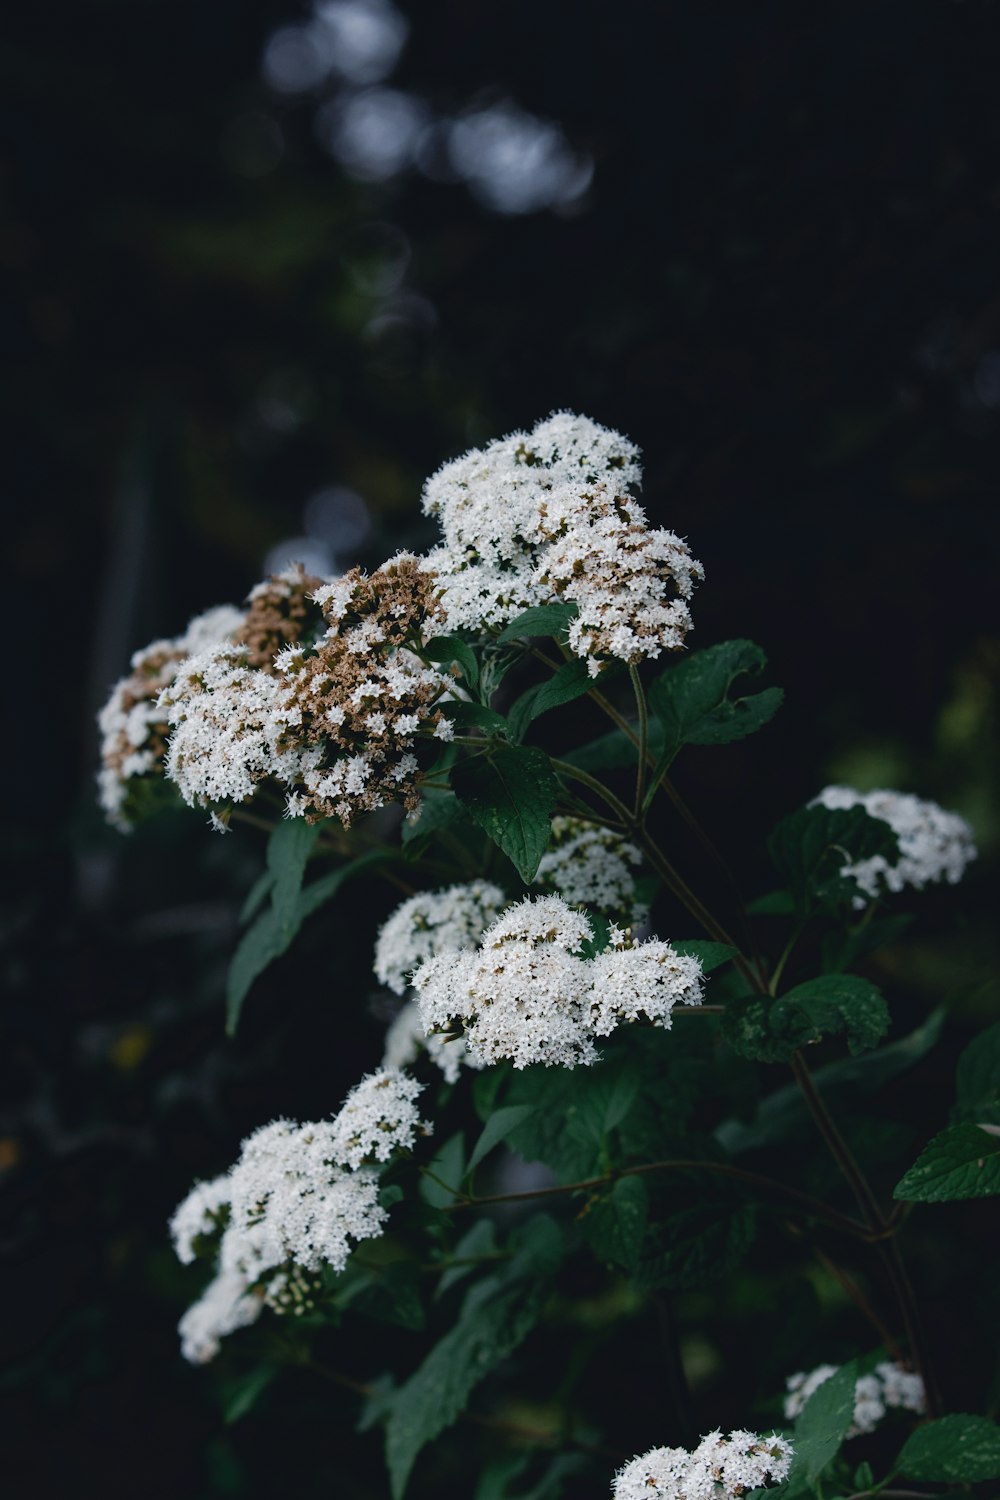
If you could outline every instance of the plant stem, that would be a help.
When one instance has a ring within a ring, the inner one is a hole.
[[[894,1232],[885,1219],[869,1184],[832,1117],[801,1054],[798,1050],[793,1055],[791,1064],[797,1081],[818,1128],[855,1197],[869,1230],[867,1238],[877,1244],[881,1260],[895,1299],[911,1360],[924,1385],[928,1415],[934,1417],[939,1409],[939,1398],[932,1374],[915,1296],[897,1244],[892,1237]]]
[[[645,775],[648,749],[648,713],[646,700],[639,672],[635,665],[629,664],[629,671],[636,703],[639,729],[637,767],[634,804],[634,819],[637,824],[644,820],[644,812]]]
[[[623,1168],[594,1178],[513,1193],[477,1196],[464,1193],[454,1188],[449,1188],[457,1200],[445,1208],[445,1212],[457,1212],[464,1209],[499,1203],[524,1201],[608,1187],[621,1178],[646,1175],[663,1171],[705,1171],[740,1181],[766,1192],[780,1195],[797,1204],[806,1216],[822,1221],[843,1232],[863,1240],[871,1238],[863,1223],[828,1207],[824,1202],[776,1180],[724,1163],[693,1159],[670,1159]]]
[[[835,1279],[858,1309],[875,1330],[891,1358],[899,1365],[904,1365],[906,1361],[897,1343],[870,1303],[861,1289],[845,1271],[839,1266],[819,1247],[815,1247],[815,1255],[822,1265]]]

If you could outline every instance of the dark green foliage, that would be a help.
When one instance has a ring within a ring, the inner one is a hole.
[[[541,683],[527,690],[511,707],[508,716],[512,738],[518,741],[522,740],[531,723],[548,711],[583,696],[595,685],[594,679],[590,677],[586,663],[580,660],[574,660],[563,664],[556,672]]]
[[[769,850],[774,865],[787,880],[799,912],[804,914],[816,907],[833,907],[851,902],[859,893],[854,878],[842,874],[843,867],[880,855],[893,865],[899,858],[898,839],[886,822],[871,817],[863,808],[831,809],[821,806],[810,806],[799,809],[782,820],[771,835]]]
[[[627,1272],[634,1272],[640,1259],[647,1222],[649,1203],[646,1185],[641,1176],[619,1177],[608,1190],[599,1192],[587,1202],[579,1217],[581,1231],[594,1253],[600,1260],[618,1265]]]
[[[811,1480],[816,1480],[837,1453],[853,1420],[856,1384],[859,1372],[857,1360],[842,1366],[813,1392],[796,1421],[793,1442],[795,1453],[793,1474],[802,1472]]]
[[[705,940],[673,940],[670,944],[679,955],[697,958],[704,973],[708,973],[724,964],[737,955],[739,950],[731,945]]]
[[[563,638],[570,622],[579,613],[576,604],[549,604],[530,608],[518,616],[501,631],[497,638],[499,643],[545,636]]]
[[[456,1321],[415,1372],[392,1396],[386,1431],[386,1452],[394,1500],[403,1495],[414,1461],[422,1448],[459,1417],[476,1385],[528,1335],[538,1318],[562,1254],[562,1235],[553,1221],[541,1215],[533,1219],[518,1233],[514,1257],[497,1271],[477,1281],[468,1292]]]
[[[798,1048],[827,1035],[844,1032],[852,1056],[874,1047],[889,1028],[889,1013],[880,991],[868,981],[854,975],[830,975],[802,983],[781,996],[749,995],[728,1004],[723,1018],[724,1033],[732,1046],[742,1055],[761,1062],[787,1061]]]
[[[288,878],[285,883],[285,908],[283,919],[274,904],[258,916],[237,947],[230,964],[227,983],[226,1031],[230,1035],[235,1033],[245,998],[255,979],[275,960],[287,951],[306,918],[332,899],[348,879],[392,857],[378,850],[360,856],[299,890],[289,910],[287,899]],[[294,872],[295,865],[290,861],[285,873]]]
[[[663,773],[683,745],[723,745],[754,733],[772,718],[784,698],[781,689],[771,688],[743,697],[730,697],[733,684],[744,676],[758,676],[766,664],[765,652],[748,640],[733,640],[685,656],[654,681],[649,692],[649,705],[662,725],[664,737],[659,774]]]
[[[299,898],[308,859],[315,846],[320,830],[319,824],[310,824],[301,818],[286,818],[278,822],[268,840],[267,853],[267,867],[272,883],[272,903],[278,934],[282,940],[289,942],[297,927],[296,917]]]
[[[1000,1193],[1000,1125],[959,1124],[944,1130],[931,1141],[894,1189],[894,1197],[903,1201],[936,1202],[991,1196]]]
[[[996,1022],[971,1041],[959,1059],[956,1074],[956,1103],[954,1113],[955,1121],[1000,1124],[1000,1022]]]
[[[646,1289],[688,1290],[703,1286],[733,1271],[744,1260],[754,1241],[757,1223],[757,1206],[712,1186],[711,1180],[687,1173],[688,1195],[694,1192],[700,1201],[672,1212],[664,1207],[664,1199],[673,1196],[675,1202],[680,1190],[676,1173],[665,1174],[665,1184],[659,1196],[657,1218],[646,1237],[644,1256],[636,1269],[637,1284]]]
[[[486,756],[462,762],[452,773],[451,783],[457,796],[472,818],[510,859],[525,883],[531,883],[548,842],[552,815],[558,795],[558,784],[552,772],[548,756],[533,747],[510,746],[500,748]]]
[[[953,1414],[918,1427],[907,1440],[897,1460],[898,1470],[912,1480],[928,1483],[965,1484],[1000,1478],[1000,1430],[994,1422],[980,1415]]]
[[[475,694],[479,684],[479,665],[476,655],[467,642],[457,635],[448,635],[434,638],[423,647],[422,653],[428,660],[441,665],[458,664],[462,679],[469,690]]]

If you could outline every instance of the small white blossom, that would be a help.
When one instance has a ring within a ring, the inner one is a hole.
[[[612,1487],[614,1500],[734,1500],[748,1490],[784,1480],[789,1473],[793,1451],[787,1440],[775,1434],[766,1437],[744,1430],[737,1430],[724,1437],[718,1430],[706,1435],[692,1453],[680,1448],[659,1448],[633,1459],[616,1474]]]
[[[251,1289],[251,1283],[241,1271],[233,1269],[220,1271],[209,1284],[201,1296],[183,1315],[178,1326],[183,1357],[193,1363],[207,1363],[219,1353],[221,1338],[256,1321],[265,1306],[263,1296]]]
[[[921,1377],[891,1362],[880,1362],[870,1374],[859,1376],[855,1386],[855,1401],[852,1424],[847,1433],[849,1438],[872,1432],[889,1409],[903,1409],[918,1413],[925,1411],[925,1392]],[[795,1421],[814,1392],[837,1372],[838,1366],[824,1363],[809,1373],[799,1372],[787,1378],[784,1411],[787,1420]]]
[[[424,1086],[398,1068],[384,1068],[378,1072],[367,1076],[352,1089],[334,1122],[332,1138],[333,1159],[340,1165],[356,1170],[366,1160],[386,1161],[395,1151],[412,1149],[416,1136],[431,1134],[432,1126],[420,1117],[415,1102]]]
[[[466,884],[455,885],[441,891],[419,893],[403,902],[380,928],[376,944],[374,970],[378,980],[400,995],[404,994],[411,974],[426,960],[440,954],[456,952],[475,943],[489,924],[498,916],[506,902],[503,891],[493,883],[477,880]]]
[[[886,822],[897,836],[900,852],[899,859],[892,865],[881,855],[844,867],[843,874],[853,878],[864,895],[855,899],[855,907],[865,906],[865,897],[875,898],[885,889],[899,893],[906,885],[921,889],[927,884],[944,880],[951,884],[958,884],[968,864],[978,856],[971,827],[961,816],[913,795],[880,788],[865,794],[844,786],[828,786],[812,802],[831,809],[845,809],[860,805],[872,817]]]
[[[222,1217],[229,1207],[230,1194],[228,1174],[197,1183],[175,1211],[170,1221],[170,1230],[175,1252],[183,1264],[191,1263],[196,1257],[195,1241],[212,1235],[219,1229]]]
[[[667,944],[656,941],[610,950],[588,961],[579,954],[594,937],[587,917],[557,896],[544,896],[512,905],[484,932],[478,948],[431,958],[412,976],[427,1033],[463,1030],[470,1056],[487,1065],[509,1058],[517,1069],[536,1064],[570,1067],[592,1064],[599,1056],[593,1039],[607,1035],[621,1022],[645,1018],[657,1026],[669,1027],[674,1003],[699,1003],[701,972],[696,960],[679,957]]]
[[[645,919],[648,909],[637,900],[633,870],[642,864],[639,848],[618,833],[575,817],[559,816],[552,820],[550,847],[539,863],[534,883],[557,892],[569,905],[587,905],[599,915],[636,926]]]

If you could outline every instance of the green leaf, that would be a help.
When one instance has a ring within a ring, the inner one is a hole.
[[[421,1175],[420,1193],[425,1202],[436,1208],[446,1208],[452,1205],[461,1194],[461,1185],[464,1175],[464,1133],[459,1131],[446,1142],[428,1165],[428,1173],[432,1172],[435,1176]]]
[[[401,826],[401,841],[407,858],[417,858],[436,831],[468,819],[466,811],[453,792],[430,789],[423,792],[416,814],[405,818]]]
[[[793,1475],[804,1470],[811,1481],[817,1479],[839,1450],[853,1421],[858,1366],[856,1361],[851,1361],[840,1368],[813,1392],[795,1423]]]
[[[957,1101],[955,1108],[955,1121],[1000,1123],[1000,1022],[996,1022],[987,1028],[966,1047],[959,1058],[956,1074]]]
[[[420,1271],[416,1263],[408,1260],[397,1260],[380,1264],[366,1264],[362,1273],[342,1294],[341,1304],[377,1321],[418,1331],[425,1326],[425,1314],[420,1292]]]
[[[647,1237],[646,1254],[636,1269],[636,1284],[645,1290],[660,1287],[675,1290],[695,1289],[732,1271],[740,1264],[754,1242],[757,1218],[755,1204],[739,1201],[706,1187],[704,1201],[670,1214],[654,1223]]]
[[[648,1193],[642,1177],[634,1176],[618,1178],[610,1192],[591,1200],[579,1222],[584,1236],[599,1259],[619,1265],[629,1272],[634,1270],[640,1258],[648,1215]]]
[[[775,916],[795,916],[796,908],[795,899],[790,891],[783,889],[777,889],[766,893],[748,903],[747,908],[748,915]]]
[[[457,1323],[438,1343],[410,1379],[393,1394],[386,1432],[386,1450],[393,1500],[401,1500],[415,1459],[423,1447],[458,1418],[476,1385],[523,1341],[538,1319],[548,1293],[548,1285],[562,1255],[562,1234],[552,1220],[539,1215],[522,1229],[517,1254],[503,1269],[476,1282],[467,1294]]]
[[[855,1108],[857,1094],[874,1092],[913,1065],[929,1052],[939,1039],[945,1018],[944,1007],[936,1009],[921,1026],[899,1040],[858,1057],[844,1057],[817,1070],[813,1076],[817,1088],[832,1107],[842,1100],[844,1107]],[[809,1123],[809,1113],[798,1084],[793,1083],[776,1090],[762,1100],[751,1123],[731,1119],[723,1122],[715,1133],[715,1139],[729,1155],[759,1149],[792,1139]]]
[[[671,940],[670,945],[680,956],[690,956],[697,959],[704,973],[708,973],[738,955],[739,951],[736,947],[717,942],[698,940]]]
[[[959,1124],[948,1128],[935,1136],[894,1189],[894,1198],[904,1201],[930,1202],[951,1201],[991,1196],[1000,1193],[1000,1125]]]
[[[977,1415],[953,1414],[918,1427],[907,1440],[898,1458],[896,1468],[912,1480],[932,1483],[973,1483],[1000,1478],[1000,1428],[988,1418]]]
[[[753,994],[728,1003],[723,1018],[723,1031],[731,1045],[743,1056],[762,1062],[788,1061],[797,1049],[830,1034],[845,1033],[849,1050],[853,1056],[876,1045],[888,1029],[890,1014],[880,991],[868,981],[857,976],[834,974],[808,981],[777,998]]]
[[[563,752],[559,758],[579,769],[594,773],[604,770],[623,770],[635,768],[638,758],[638,744],[619,729],[614,729],[578,747],[572,747]],[[655,756],[662,752],[664,737],[662,727],[653,720],[649,725],[648,746]]]
[[[899,859],[898,840],[887,822],[870,816],[863,808],[831,809],[821,806],[811,806],[796,810],[777,825],[769,842],[771,860],[790,885],[799,913],[807,913],[814,905],[829,906],[852,902],[860,893],[855,879],[841,873],[844,867],[881,855],[892,865]]]
[[[451,783],[458,797],[475,821],[510,859],[527,885],[533,879],[550,837],[551,818],[559,793],[559,787],[546,754],[533,747],[510,746],[499,748],[489,755],[461,762],[452,772]]]
[[[588,1069],[566,1070],[529,1066],[513,1076],[506,1098],[508,1106],[529,1105],[532,1111],[510,1129],[507,1139],[511,1147],[527,1161],[543,1161],[562,1181],[572,1181],[602,1171],[602,1156],[608,1133],[624,1120],[637,1097],[641,1078],[631,1063],[607,1060]]]
[[[273,879],[270,870],[264,870],[253,884],[244,900],[239,916],[239,925],[245,925],[257,914],[271,890]]]
[[[223,1409],[223,1420],[226,1425],[231,1425],[237,1422],[258,1404],[260,1398],[274,1380],[278,1372],[274,1365],[259,1365],[233,1386],[227,1395]]]
[[[494,1146],[505,1140],[514,1128],[533,1112],[535,1105],[514,1105],[502,1107],[494,1112],[487,1121],[484,1129],[472,1152],[466,1170],[467,1175],[471,1174]]]
[[[767,662],[764,652],[751,641],[737,640],[722,643],[685,657],[655,680],[649,691],[649,705],[663,726],[665,739],[660,774],[684,744],[717,745],[732,742],[753,733],[771,719],[783,700],[782,690],[773,687],[743,698],[730,698],[730,688],[742,676],[759,674]]]
[[[576,604],[552,604],[530,608],[518,616],[503,629],[496,639],[500,642],[548,636],[559,638],[563,637],[571,620],[579,613]]]
[[[308,823],[302,818],[288,818],[278,823],[271,833],[267,848],[267,867],[272,879],[272,904],[279,933],[284,937],[291,935],[296,919],[296,909],[308,859],[319,835],[321,825]]]
[[[551,678],[529,689],[517,699],[510,709],[508,717],[513,738],[520,743],[530,724],[547,711],[579,698],[588,692],[594,684],[583,661],[575,660],[563,664]]]
[[[254,981],[276,959],[286,952],[305,919],[336,894],[345,881],[364,870],[392,857],[389,852],[376,850],[361,856],[307,886],[298,893],[290,924],[286,927],[280,927],[277,912],[273,906],[262,913],[244,935],[231,960],[227,980],[227,1008],[226,1031],[229,1036],[235,1034],[244,1001]]]
[[[457,701],[441,704],[441,713],[459,728],[476,728],[481,729],[493,735],[507,735],[510,729],[507,719],[489,707],[477,703]]]
[[[475,693],[479,680],[479,669],[476,657],[469,644],[455,634],[435,638],[425,644],[423,654],[428,660],[444,665],[455,663],[460,667],[463,678],[470,689]]]
[[[846,971],[858,965],[861,958],[885,945],[895,942],[912,925],[913,917],[912,913],[894,913],[862,923],[856,931],[829,932],[824,937],[822,948],[824,972]]]
[[[473,1260],[478,1257],[497,1254],[496,1228],[493,1221],[484,1217],[477,1220],[465,1235],[459,1240],[454,1249],[453,1258],[457,1264],[449,1265],[444,1268],[435,1291],[435,1299],[439,1299],[453,1286],[479,1269],[475,1264],[460,1264],[464,1260]]]

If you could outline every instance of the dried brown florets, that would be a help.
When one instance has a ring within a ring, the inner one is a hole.
[[[312,598],[314,591],[321,586],[321,579],[306,573],[302,564],[296,564],[255,586],[248,597],[246,619],[234,638],[247,646],[247,665],[272,671],[275,657],[285,648],[297,642],[312,629],[322,624],[320,611]]]
[[[369,576],[358,568],[314,592],[330,627],[310,655],[295,646],[283,653],[277,665],[286,686],[280,713],[286,727],[282,744],[306,750],[298,789],[289,798],[289,812],[311,818],[336,816],[346,824],[356,812],[372,810],[389,801],[402,801],[408,809],[416,805],[418,766],[412,748],[418,730],[432,731],[447,739],[452,729],[436,706],[453,681],[437,667],[425,665],[415,653],[441,615],[435,576],[410,554],[401,554]]]

